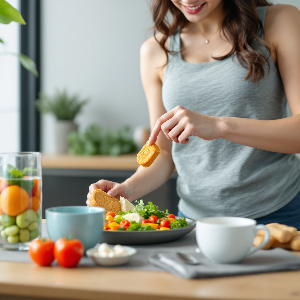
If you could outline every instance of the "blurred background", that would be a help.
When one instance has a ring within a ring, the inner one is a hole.
[[[84,205],[89,185],[102,177],[121,182],[136,170],[135,153],[147,136],[149,121],[146,101],[140,78],[139,61],[139,53],[142,43],[152,35],[152,21],[149,8],[152,0],[117,0],[113,1],[101,0],[7,0],[10,4],[19,10],[27,24],[21,25],[14,23],[7,25],[1,25],[0,38],[6,43],[0,47],[0,152],[39,151],[43,153],[43,166],[44,198],[45,207],[66,204],[77,204]],[[86,135],[80,143],[80,136],[73,135],[73,154],[115,154],[112,158],[79,156],[78,160],[72,159],[66,154],[67,150],[58,149],[57,135],[67,130],[66,136],[72,130],[82,134],[92,123],[110,132],[104,137],[99,135],[99,144],[106,138],[105,142],[113,136],[115,141],[123,141],[119,129],[128,126],[127,135],[135,141],[136,149],[127,147],[128,154],[121,159],[117,154],[127,153],[116,146],[114,153],[99,152],[97,141],[87,142]],[[42,114],[37,109],[36,102],[41,96],[40,91],[46,97],[54,99],[57,91],[66,91],[68,99],[75,95],[81,100],[88,100],[71,121],[77,126],[66,129],[56,129],[57,118],[54,113]],[[163,203],[162,208],[176,209],[177,197],[175,189],[176,172],[167,185],[153,194],[148,195],[148,199]],[[37,65],[38,77],[24,69],[14,55],[6,55],[5,52],[22,53],[30,57]],[[273,3],[292,4],[300,9],[300,0],[280,0]],[[75,190],[72,195],[66,193],[66,188]],[[83,145],[89,144],[91,150],[82,149]]]

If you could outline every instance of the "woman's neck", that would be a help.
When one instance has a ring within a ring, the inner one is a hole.
[[[190,22],[187,26],[187,27],[190,31],[197,31],[204,35],[211,35],[217,32],[222,26],[225,15],[223,8],[222,1],[219,6],[206,18],[203,21],[195,23]]]

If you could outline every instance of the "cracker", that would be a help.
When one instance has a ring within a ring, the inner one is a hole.
[[[296,235],[298,236],[293,237],[290,243],[291,247],[292,250],[296,251],[300,251],[300,235]]]
[[[263,236],[259,235],[257,235],[254,239],[253,245],[255,246],[255,247],[259,245],[263,242],[264,238]],[[274,238],[270,236],[270,238],[268,242],[265,246],[260,249],[264,250],[268,250],[267,249],[271,248],[275,240]]]
[[[100,189],[96,189],[90,198],[90,206],[94,206],[101,207],[105,208],[105,213],[110,212],[115,212],[115,214],[118,214],[121,210],[121,208],[120,201],[112,196],[106,193]]]
[[[160,153],[160,149],[154,142],[152,145],[148,145],[148,141],[142,148],[138,154],[137,155],[137,162],[144,167],[149,167],[154,161],[159,154]]]
[[[275,238],[278,242],[283,243],[283,244],[288,242],[292,239],[293,235],[292,235],[291,231],[287,230],[286,228],[282,228],[282,226],[277,226],[280,224],[276,224],[272,223],[274,224],[267,224],[266,226],[269,230],[271,236]]]

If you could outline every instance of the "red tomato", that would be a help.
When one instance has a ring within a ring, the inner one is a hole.
[[[165,227],[170,228],[170,221],[168,220],[163,220],[165,221],[161,221],[160,224],[161,227]]]
[[[158,217],[154,215],[153,215],[149,217],[149,221],[153,223],[156,223],[158,221]]]
[[[130,225],[130,221],[126,220],[122,220],[120,223],[120,227],[124,228],[126,230]]]
[[[146,219],[147,220],[144,220],[143,219],[142,224],[152,223],[150,220]]]
[[[38,192],[40,192],[40,180],[38,179],[33,179],[34,183],[34,185],[31,191],[32,196],[36,196],[37,195],[38,197]]]
[[[115,212],[107,212],[105,215],[105,217],[109,215],[112,215],[110,216],[115,217]]]
[[[29,248],[28,252],[32,260],[36,263],[41,266],[49,266],[54,260],[55,259],[54,254],[54,246],[55,246],[54,242],[50,239],[39,239],[31,242]]]
[[[175,215],[174,214],[170,214],[166,216],[168,217],[166,218],[171,218],[175,219]]]
[[[65,238],[59,238],[55,243],[54,251],[54,255],[57,260],[59,265],[63,267],[69,268],[76,267],[84,253],[84,247],[82,243],[82,242],[77,239],[68,240]]]
[[[159,220],[160,222],[166,219],[164,218],[160,218]]]

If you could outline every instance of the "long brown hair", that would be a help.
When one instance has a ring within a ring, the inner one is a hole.
[[[271,50],[267,44],[260,38],[256,35],[263,32],[263,26],[256,11],[256,6],[268,6],[273,5],[267,0],[223,0],[223,7],[225,15],[221,30],[226,39],[233,45],[232,50],[226,55],[212,58],[219,60],[223,60],[235,54],[239,62],[244,68],[248,69],[248,73],[245,80],[252,79],[252,82],[257,82],[264,77],[265,73],[264,65],[267,64],[270,69],[269,60]],[[166,65],[169,61],[168,54],[175,54],[175,52],[168,50],[165,45],[167,39],[174,34],[178,27],[184,28],[189,22],[181,11],[169,0],[153,0],[152,5],[152,13],[154,24],[154,37],[166,53],[167,59]],[[252,47],[253,41],[265,47],[269,53],[267,57]],[[163,35],[161,40],[157,40],[156,33],[160,31]],[[168,13],[172,14],[172,23],[168,18]]]

